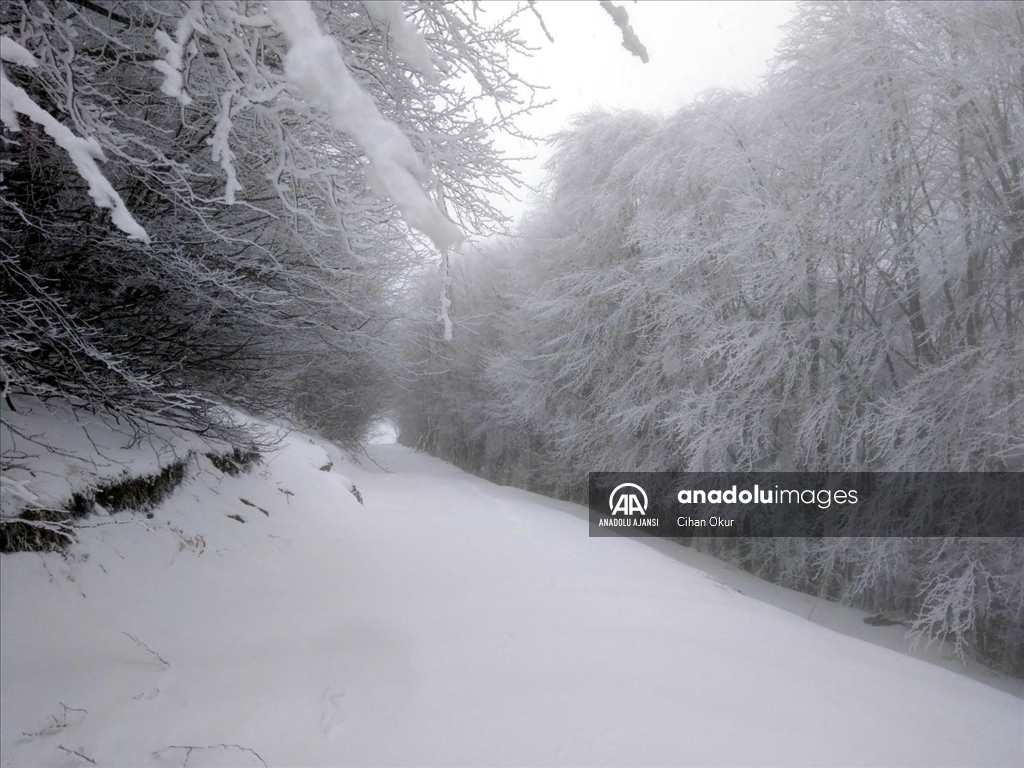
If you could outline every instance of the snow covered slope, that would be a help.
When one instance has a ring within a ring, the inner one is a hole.
[[[1024,764],[1024,700],[947,670],[826,629],[750,597],[637,541],[587,537],[587,525],[558,502],[495,486],[399,446],[377,446],[359,466],[333,446],[293,432],[260,469],[232,478],[208,465],[148,518],[125,514],[93,519],[68,556],[19,554],[0,557],[0,766],[125,766],[547,765],[1012,766]]]

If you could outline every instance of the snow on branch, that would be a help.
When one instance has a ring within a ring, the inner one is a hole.
[[[154,62],[153,66],[165,76],[161,91],[186,106],[193,100],[184,89],[183,71],[184,65],[185,48],[194,30],[201,31],[203,28],[200,21],[202,14],[201,4],[196,0],[192,0],[186,13],[177,23],[173,41],[163,30],[156,29],[154,33],[155,40],[166,50],[165,59]]]
[[[614,5],[610,0],[600,0],[600,5],[611,17],[622,33],[622,45],[630,52],[641,59],[643,63],[649,63],[649,57],[646,49],[637,36],[629,23],[628,13],[623,7]]]
[[[62,148],[66,150],[80,175],[88,184],[88,193],[98,207],[111,209],[113,223],[132,240],[139,240],[148,244],[151,240],[145,229],[137,223],[114,188],[102,173],[96,162],[105,160],[102,149],[94,137],[86,139],[78,136],[35,103],[25,91],[8,79],[2,66],[0,66],[0,119],[9,131],[20,132],[18,114],[24,115],[37,124]],[[21,46],[8,38],[4,37],[0,39],[0,59],[30,67],[36,64],[34,57]]]
[[[236,89],[230,89],[221,96],[221,109],[213,136],[208,140],[212,147],[212,156],[214,161],[219,161],[227,177],[225,192],[225,201],[229,206],[235,203],[235,192],[242,190],[233,162],[235,153],[230,149],[229,138],[232,126],[231,113],[232,102]]]
[[[541,28],[549,42],[555,43],[555,40],[548,29],[543,17],[540,12],[536,7],[536,0],[529,0],[528,5],[529,8],[537,19]]]
[[[429,49],[425,41],[412,24],[409,23],[404,14],[404,3],[391,0],[363,0],[363,4],[370,16],[376,21],[386,26],[389,39],[396,52],[431,83],[436,84],[439,80]]]
[[[5,36],[0,37],[0,60],[5,61],[23,66],[27,68],[34,68],[38,66],[38,60],[26,49],[16,42]]]
[[[344,63],[338,42],[322,33],[311,5],[306,1],[274,0],[267,3],[268,12],[288,40],[290,49],[285,61],[285,73],[288,80],[298,86],[306,98],[327,112],[336,128],[348,135],[368,158],[367,179],[373,187],[393,201],[408,224],[427,235],[439,250],[444,250],[464,239],[461,231],[429,198],[423,187],[428,178],[427,170],[407,138],[398,127],[380,114],[371,96],[361,88]]]

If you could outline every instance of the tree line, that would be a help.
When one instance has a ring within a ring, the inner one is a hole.
[[[557,137],[545,194],[511,237],[469,254],[453,265],[453,342],[442,340],[430,302],[440,278],[424,274],[403,326],[406,372],[396,413],[402,440],[492,480],[583,502],[589,471],[780,471],[955,472],[1024,471],[1024,11],[1018,3],[808,3],[800,6],[765,80],[756,93],[712,92],[666,119],[637,113],[590,113]],[[951,638],[956,648],[1024,675],[1024,542],[1018,539],[821,539],[705,540],[699,545],[791,587],[906,616],[919,639]]]

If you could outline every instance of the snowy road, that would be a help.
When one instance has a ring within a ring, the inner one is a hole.
[[[636,541],[587,538],[587,525],[560,503],[487,483],[396,445],[373,449],[382,471],[367,461],[357,468],[337,450],[294,433],[265,467],[238,479],[205,472],[157,511],[155,518],[87,530],[75,557],[3,556],[0,709],[2,766],[86,764],[74,751],[104,765],[260,765],[491,765],[1010,766],[1024,764],[1024,701],[946,670],[828,630],[746,596]],[[353,480],[366,503],[360,506],[346,488]]]

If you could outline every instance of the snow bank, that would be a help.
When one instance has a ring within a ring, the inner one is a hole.
[[[573,506],[497,487],[397,445],[379,445],[360,464],[326,442],[293,431],[258,470],[232,478],[203,463],[199,475],[147,519],[122,513],[86,530],[67,556],[24,554],[0,556],[0,745],[5,765],[183,765],[195,766],[494,765],[1009,766],[1024,759],[1024,701],[944,669],[834,632],[757,600],[631,539],[588,539],[586,521],[564,513]]]

